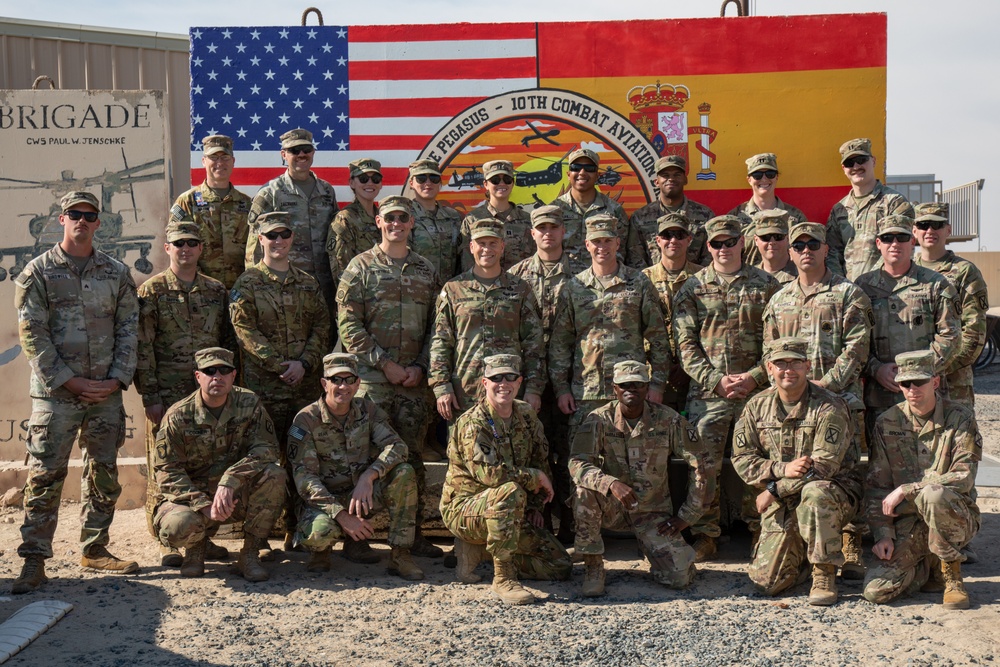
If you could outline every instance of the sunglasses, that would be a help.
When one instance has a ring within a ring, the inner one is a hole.
[[[918,229],[925,231],[930,230],[928,229],[939,230],[949,223],[945,221],[936,221],[926,221],[916,222],[915,225]]]
[[[639,382],[626,382],[624,383],[617,383],[616,387],[617,386],[621,389],[627,391],[638,391],[648,386],[647,383]]]
[[[212,377],[218,374],[227,375],[235,371],[234,367],[222,366],[218,366],[214,367],[211,367],[199,370],[202,374]]]
[[[383,178],[380,174],[373,174],[369,176],[368,174],[361,174],[355,177],[358,182],[362,184],[366,184],[370,181],[374,184],[379,184],[382,182]]]
[[[491,184],[495,185],[499,185],[501,183],[509,185],[513,183],[513,177],[506,175],[499,175],[488,178],[488,180]]]
[[[925,385],[930,382],[930,379],[920,379],[914,380],[899,381],[898,385],[904,388],[917,387],[921,387]]]
[[[778,242],[785,240],[786,236],[785,234],[775,233],[768,234],[760,235],[758,238],[765,243]]]
[[[724,248],[733,248],[739,241],[741,237],[733,237],[724,241],[709,240],[708,243],[710,247],[717,250]]]
[[[668,229],[659,233],[659,236],[667,240],[682,240],[687,238],[691,235],[684,230],[676,229]]]
[[[441,181],[441,176],[437,175],[421,174],[419,175],[413,176],[417,183],[421,184],[425,184],[428,180],[434,184],[439,184]]]
[[[520,378],[520,374],[516,373],[506,373],[492,376],[488,376],[487,379],[492,382],[498,384],[502,382],[506,382],[511,383],[516,381]]]
[[[352,385],[358,380],[358,376],[352,375],[345,376],[335,376],[327,378],[327,380],[336,386],[348,385]]]
[[[801,369],[807,361],[799,359],[781,359],[770,362],[780,370],[796,369],[795,370]]]
[[[814,252],[819,250],[823,242],[815,239],[807,241],[796,241],[789,246],[798,253],[802,253],[806,248]]]
[[[857,165],[864,165],[870,160],[870,156],[856,156],[847,159],[843,161],[842,166],[849,169]]]
[[[908,233],[887,233],[878,236],[878,239],[884,244],[888,245],[894,242],[902,243],[908,243],[912,240],[912,235]]]
[[[176,248],[181,248],[185,246],[193,248],[201,245],[201,241],[194,239],[189,238],[187,239],[183,239],[172,241],[171,244]]]
[[[571,163],[568,168],[569,171],[575,173],[581,171],[588,173],[595,173],[597,170],[597,165],[581,163]]]
[[[296,146],[285,150],[293,155],[297,156],[301,154],[307,155],[312,154],[315,150],[313,146]]]
[[[90,223],[97,221],[100,213],[94,212],[74,210],[69,210],[64,213],[71,221],[79,221],[81,218]]]
[[[775,170],[764,170],[762,171],[756,171],[750,174],[751,178],[756,181],[759,181],[766,177],[768,179],[774,179],[779,173]]]
[[[387,223],[394,223],[398,222],[402,224],[408,223],[410,220],[410,215],[407,213],[400,213],[398,214],[390,213],[383,216],[383,220]]]
[[[289,239],[293,233],[291,229],[286,229],[281,231],[270,231],[263,234],[267,239],[273,241],[279,238],[284,239]]]

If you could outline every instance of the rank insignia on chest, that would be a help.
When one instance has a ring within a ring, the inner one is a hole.
[[[823,332],[828,334],[832,332],[833,328],[832,323],[828,321],[826,321],[821,324],[821,329]]]

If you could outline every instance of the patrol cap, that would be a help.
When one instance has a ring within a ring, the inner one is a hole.
[[[914,222],[929,221],[936,221],[949,222],[949,204],[945,202],[931,202],[927,203],[921,203],[914,206],[915,214]]]
[[[928,350],[899,353],[894,359],[898,369],[895,379],[897,383],[903,381],[932,379],[935,375],[934,367],[935,357],[934,353]]]
[[[518,355],[508,354],[497,354],[484,358],[484,377],[490,377],[498,374],[511,373],[521,374],[521,359]]]
[[[411,201],[407,198],[398,195],[394,195],[385,198],[379,202],[377,211],[379,215],[383,216],[392,212],[401,212],[413,215]]]
[[[688,217],[682,212],[671,212],[662,216],[657,219],[657,234],[661,233],[668,229],[680,229],[686,232],[690,233],[690,227]]]
[[[600,159],[595,151],[581,147],[571,152],[568,158],[568,163],[572,164],[576,160],[583,158],[589,159],[596,165],[600,165]]]
[[[327,378],[332,377],[339,373],[349,373],[358,377],[358,359],[355,355],[347,353],[330,353],[323,357],[323,377]]]
[[[713,218],[706,222],[705,226],[707,237],[709,241],[719,236],[724,236],[737,237],[743,234],[741,221],[739,217],[728,215],[722,215]]]
[[[753,216],[755,233],[758,235],[769,233],[788,234],[789,213],[781,209],[770,209],[757,212]]]
[[[789,234],[789,240],[793,242],[804,235],[820,241],[826,244],[826,227],[820,224],[813,222],[800,222],[791,227]]]
[[[913,227],[913,219],[907,216],[901,215],[889,215],[877,221],[877,235],[881,235],[887,233],[912,233]]]
[[[483,166],[483,171],[484,179],[489,179],[491,176],[499,174],[506,174],[514,178],[514,167],[511,161],[503,160],[493,160],[486,162]]]
[[[409,165],[409,174],[412,176],[424,174],[441,175],[440,165],[435,161],[429,158],[415,161]]]
[[[613,383],[619,385],[631,382],[639,382],[648,384],[650,381],[650,376],[648,368],[646,364],[641,362],[630,360],[617,362],[613,368]]]
[[[767,361],[774,361],[782,359],[792,359],[807,360],[808,341],[804,339],[796,337],[782,337],[768,342],[765,347],[764,356]]]
[[[197,370],[203,370],[209,368],[221,366],[227,367],[231,369],[235,368],[234,355],[232,351],[219,347],[211,347],[197,351],[194,356],[196,366]]]
[[[60,205],[63,212],[67,211],[76,204],[84,203],[92,206],[95,210],[100,211],[100,205],[96,196],[88,192],[82,191],[74,191],[66,194],[60,200]]]
[[[256,228],[258,234],[263,234],[274,230],[283,228],[291,230],[290,221],[290,213],[281,211],[275,211],[262,214],[256,220]]]
[[[492,237],[503,240],[503,224],[496,220],[491,218],[484,218],[472,222],[470,226],[470,238],[473,240],[486,237]]]
[[[375,173],[381,175],[381,163],[375,159],[369,158],[362,158],[349,163],[349,177],[354,178],[365,173]]]
[[[166,228],[166,241],[169,243],[177,240],[192,239],[202,242],[202,239],[199,226],[195,223],[191,221],[171,221]]]
[[[233,155],[233,140],[225,135],[217,134],[208,136],[202,139],[203,149],[203,154],[208,156],[220,153],[224,153],[231,156]]]
[[[560,226],[564,225],[563,212],[561,207],[554,205],[546,205],[533,209],[530,215],[532,226],[533,228],[545,223],[555,224]]]
[[[313,145],[313,136],[311,132],[302,128],[298,128],[288,131],[280,136],[281,146],[282,149],[287,149],[298,146],[305,145]]]
[[[846,142],[840,146],[839,150],[842,162],[848,158],[861,155],[871,157],[871,143],[870,139],[864,138],[857,138]]]
[[[777,156],[773,153],[762,153],[753,156],[745,161],[747,165],[747,173],[748,175],[756,171],[769,169],[777,171]]]
[[[668,168],[677,168],[686,172],[687,168],[687,163],[684,157],[679,155],[669,155],[658,158],[654,164],[654,173],[658,173]]]
[[[617,238],[617,227],[618,219],[612,216],[602,214],[593,216],[586,220],[586,235],[585,240],[592,240],[600,238]]]

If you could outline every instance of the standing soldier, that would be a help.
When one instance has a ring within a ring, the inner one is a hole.
[[[469,243],[475,266],[445,284],[438,298],[430,354],[429,384],[436,397],[437,409],[442,418],[450,421],[476,403],[481,381],[484,358],[495,353],[518,354],[525,362],[525,401],[537,410],[545,383],[545,356],[544,335],[536,302],[530,286],[522,280],[502,271],[500,259],[504,254],[503,228],[494,218],[475,220],[471,226]]]
[[[788,212],[780,209],[773,209],[760,212],[754,215],[754,226],[755,232],[754,241],[756,245],[758,260],[754,265],[763,270],[776,279],[781,285],[785,285],[795,280],[797,273],[796,267],[790,258],[788,233],[789,229]]]
[[[884,185],[876,177],[876,159],[871,152],[871,141],[865,137],[844,142],[839,150],[844,175],[851,182],[851,191],[832,208],[826,225],[829,242],[828,266],[854,282],[863,274],[880,266],[881,258],[875,243],[879,220],[892,215],[913,217],[913,208],[903,195]]]
[[[569,554],[543,526],[542,507],[555,497],[547,465],[547,443],[534,409],[515,398],[522,382],[520,357],[509,354],[497,354],[484,359],[482,383],[484,390],[478,402],[458,419],[450,434],[448,450],[449,463],[440,505],[443,522],[456,537],[457,577],[466,584],[480,581],[474,571],[486,551],[494,560],[494,578],[491,590],[507,604],[531,604],[537,599],[520,585],[519,578],[566,581],[572,572]]]
[[[18,555],[25,561],[11,592],[18,594],[31,592],[47,581],[43,563],[52,556],[52,539],[57,525],[59,504],[72,450],[78,435],[82,458],[82,567],[112,573],[138,572],[137,562],[120,560],[108,552],[109,532],[121,487],[118,483],[117,453],[125,438],[125,414],[122,404],[122,390],[130,384],[136,365],[138,307],[135,288],[128,267],[93,247],[93,238],[101,223],[98,198],[87,192],[73,191],[60,199],[63,241],[30,262],[16,279],[15,300],[22,349],[32,368],[30,387],[32,406],[27,444],[29,469],[24,491],[24,518]]]
[[[973,372],[972,366],[982,351],[986,340],[986,311],[989,306],[987,286],[980,270],[971,262],[955,255],[953,251],[947,250],[946,243],[951,231],[951,226],[948,220],[949,203],[925,203],[916,205],[915,236],[920,246],[920,252],[915,261],[917,265],[940,273],[948,279],[958,294],[958,307],[961,325],[961,339],[954,357],[943,373],[943,383],[950,399],[974,410]]]
[[[420,535],[420,523],[423,519],[423,495],[425,487],[425,472],[421,456],[429,417],[425,378],[429,362],[429,347],[434,303],[439,287],[437,275],[431,263],[406,246],[414,225],[410,200],[400,196],[389,196],[382,201],[375,217],[383,238],[379,244],[352,259],[340,279],[337,298],[339,335],[345,351],[357,356],[361,383],[359,396],[368,398],[388,414],[389,423],[405,442],[408,450],[408,462],[416,475],[418,494],[417,534],[411,549],[413,555],[439,557],[444,553]]]
[[[779,174],[776,155],[772,153],[762,153],[747,159],[747,181],[751,188],[752,194],[751,199],[729,211],[727,215],[736,216],[740,219],[745,240],[743,261],[747,264],[758,265],[760,258],[758,249],[755,243],[754,216],[761,211],[779,209],[788,212],[788,225],[807,220],[805,216],[800,210],[777,197],[775,189]]]
[[[709,449],[710,462],[716,481],[716,492],[711,507],[691,529],[696,538],[694,546],[698,563],[712,558],[717,551],[716,540],[721,533],[719,525],[721,519],[719,478],[730,433],[741,414],[747,399],[766,385],[767,377],[761,362],[763,341],[763,310],[780,285],[764,271],[742,262],[743,242],[741,219],[727,214],[711,219],[706,225],[709,250],[714,262],[686,281],[674,300],[674,337],[683,368],[692,380],[688,393],[687,414]]]
[[[349,185],[355,196],[354,200],[337,213],[330,225],[326,248],[335,289],[343,272],[354,257],[380,243],[381,234],[376,224],[376,199],[382,188],[381,164],[376,160],[369,158],[363,158],[349,163],[350,176]]]
[[[430,261],[442,282],[449,280],[456,274],[456,249],[459,243],[459,233],[463,219],[457,210],[436,200],[441,189],[442,174],[438,163],[430,159],[423,159],[409,164],[409,185],[413,193],[415,222],[411,235],[410,246],[413,251]]]
[[[200,258],[204,248],[199,226],[192,222],[172,222],[167,225],[164,249],[170,260],[170,268],[144,282],[139,289],[138,360],[135,375],[136,388],[142,397],[146,419],[147,488],[146,512],[148,525],[155,539],[152,520],[157,496],[152,464],[156,433],[167,408],[192,393],[198,386],[195,377],[195,353],[202,349],[222,346],[235,349],[227,308],[227,288],[220,282],[198,271]],[[175,567],[181,565],[181,556],[175,548],[161,547],[161,565]],[[227,560],[227,549],[208,542],[207,557],[211,560]]]
[[[203,138],[203,163],[207,177],[202,184],[181,194],[170,211],[169,222],[192,221],[197,224],[203,245],[198,267],[201,273],[223,283],[228,290],[244,270],[244,260],[249,232],[248,218],[251,208],[251,199],[233,186],[230,179],[235,165],[232,139],[224,135],[214,135]]]
[[[704,224],[716,215],[710,208],[687,198],[683,190],[687,183],[687,163],[684,157],[677,155],[669,155],[658,158],[654,165],[655,176],[653,182],[658,194],[657,200],[635,211],[630,218],[629,233],[638,235],[643,249],[642,266],[653,267],[660,261],[659,230],[659,221],[665,214],[682,213],[687,219],[691,238],[687,250],[687,261],[702,267],[711,261],[707,248]],[[628,256],[627,261],[630,266],[637,266],[637,260]],[[628,250],[638,246],[633,242],[628,242]]]
[[[504,249],[500,264],[503,271],[534,254],[535,248],[530,232],[531,228],[529,215],[518,206],[509,202],[515,183],[515,175],[513,163],[503,160],[492,160],[483,165],[484,188],[487,194],[487,201],[472,210],[462,221],[457,250],[462,271],[469,271],[474,266],[474,258],[470,250],[471,233],[474,223],[481,220],[491,220],[502,229]]]
[[[982,525],[974,481],[982,454],[982,441],[972,409],[936,394],[941,382],[935,370],[940,361],[932,351],[915,351],[898,355],[895,360],[899,370],[896,377],[906,399],[883,413],[876,422],[866,486],[867,515],[876,542],[872,551],[880,561],[868,571],[863,596],[874,603],[886,603],[918,588],[929,591],[943,591],[943,605],[949,609],[968,609],[969,597],[962,580],[960,550],[970,542]]]

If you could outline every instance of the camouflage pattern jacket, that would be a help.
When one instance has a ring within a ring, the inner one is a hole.
[[[202,254],[199,260],[199,271],[230,288],[245,268],[245,257],[249,234],[248,218],[251,208],[251,199],[233,186],[225,196],[220,198],[206,182],[181,194],[171,209],[168,222],[193,220],[199,226],[203,242]]]
[[[459,237],[462,220],[461,214],[452,207],[438,203],[434,211],[428,211],[419,202],[414,201],[412,205],[415,215],[415,223],[410,235],[410,249],[430,261],[442,282],[449,280],[457,274],[456,250],[460,245]]]
[[[675,275],[671,275],[658,260],[655,264],[642,271],[651,282],[659,295],[661,308],[663,312],[667,333],[667,338],[671,353],[671,365],[679,363],[676,344],[673,331],[673,300],[685,282],[692,276],[699,272],[703,267],[688,261],[684,268]]]
[[[568,191],[551,202],[562,209],[565,232],[563,243],[564,255],[568,257],[571,274],[575,275],[588,269],[593,261],[585,245],[586,229],[586,219],[598,215],[608,215],[618,219],[617,236],[622,242],[618,255],[619,262],[637,269],[645,268],[644,245],[640,237],[630,232],[627,216],[620,203],[598,191],[594,200],[585,210],[572,198],[572,192]]]
[[[336,289],[343,272],[355,256],[381,242],[381,232],[377,226],[375,216],[368,213],[359,201],[355,200],[337,212],[329,227],[326,246],[330,269]]]
[[[536,247],[531,231],[530,215],[518,206],[512,204],[510,209],[501,214],[487,201],[473,209],[462,221],[457,251],[462,272],[469,271],[474,264],[469,245],[471,238],[471,224],[478,220],[492,218],[503,223],[504,251],[501,261],[502,270],[506,270],[535,253]]]
[[[856,198],[851,191],[832,208],[826,225],[829,250],[826,264],[830,269],[843,275],[856,282],[859,276],[882,266],[881,255],[875,243],[878,220],[891,215],[903,215],[911,218],[915,215],[912,205],[898,192],[877,181],[873,191],[864,197]]]
[[[537,254],[518,263],[508,270],[509,274],[527,282],[531,287],[532,291],[539,306],[544,334],[545,349],[547,351],[556,314],[559,298],[565,285],[573,275],[569,273],[568,257],[563,253],[560,261],[547,271]]]
[[[652,267],[660,263],[661,254],[656,239],[658,232],[658,219],[668,213],[684,213],[687,217],[692,234],[692,239],[687,252],[687,261],[703,267],[712,261],[708,250],[705,223],[716,215],[711,209],[704,205],[689,199],[685,196],[681,206],[674,208],[666,206],[658,199],[635,211],[631,216],[628,231],[630,238],[626,244],[628,253],[642,246],[643,251],[641,260],[627,255],[626,263],[631,266]]]

